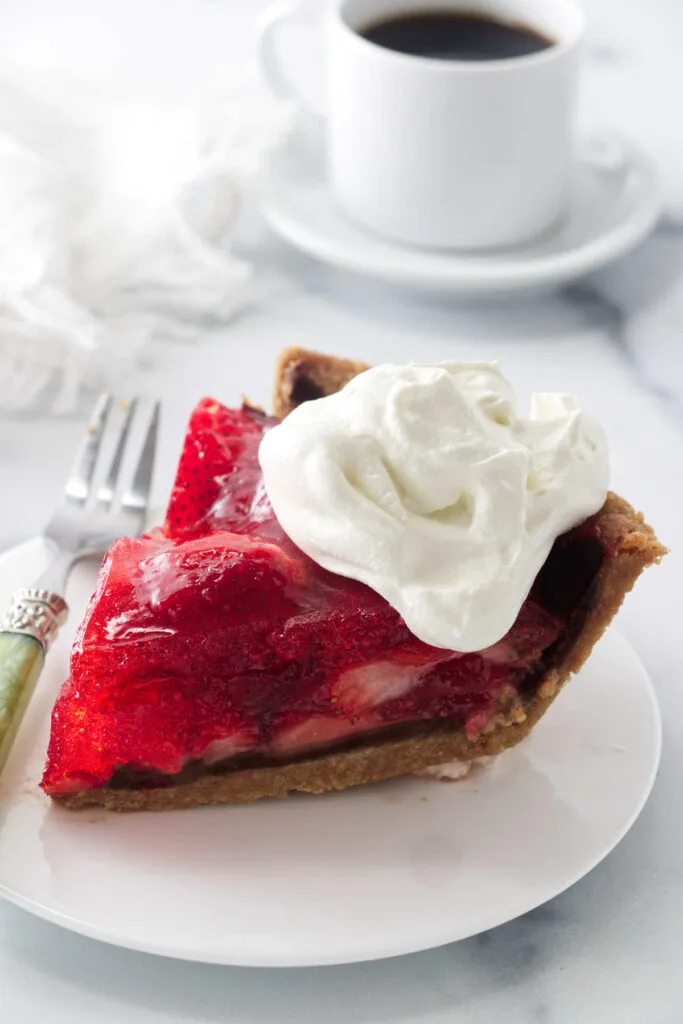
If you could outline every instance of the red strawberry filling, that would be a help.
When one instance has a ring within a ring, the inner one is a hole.
[[[590,522],[560,539],[508,635],[492,648],[467,656],[431,647],[414,638],[393,608],[366,586],[325,571],[298,550],[280,528],[265,493],[257,456],[260,438],[277,421],[249,407],[233,411],[205,398],[192,414],[164,526],[139,539],[117,541],[107,556],[72,652],[71,671],[55,706],[43,788],[52,795],[106,785],[171,784],[180,772],[216,770],[260,759],[287,758],[348,743],[370,732],[414,728],[436,719],[455,719],[475,738],[500,709],[509,708],[544,651],[555,642],[589,586],[604,551]]]

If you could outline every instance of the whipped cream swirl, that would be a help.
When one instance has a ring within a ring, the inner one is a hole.
[[[581,410],[575,397],[558,394],[534,394],[528,419],[518,414],[513,390],[496,363],[451,362],[432,365],[382,365],[361,374],[335,395],[303,404],[264,437],[259,454],[267,493],[283,529],[302,550],[327,570],[364,582],[381,595],[399,612],[414,635],[432,645],[468,653],[493,645],[509,631],[556,538],[600,509],[605,499],[610,476],[604,431]]]

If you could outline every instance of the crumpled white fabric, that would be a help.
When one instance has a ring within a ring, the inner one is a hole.
[[[291,110],[257,92],[254,73],[247,70],[207,84],[182,100],[152,96],[98,94],[63,80],[29,77],[7,68],[0,76],[0,410],[73,410],[82,386],[110,385],[125,374],[142,351],[157,339],[189,339],[198,334],[198,324],[226,322],[247,300],[253,268],[232,254],[226,242],[243,198],[264,163],[267,152],[281,141],[291,122]]]

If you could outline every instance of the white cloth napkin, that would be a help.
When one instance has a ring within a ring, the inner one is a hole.
[[[190,339],[198,334],[198,324],[226,321],[246,302],[253,268],[231,254],[227,241],[243,196],[253,183],[269,150],[280,142],[290,123],[291,111],[258,93],[253,72],[245,71],[207,84],[190,96],[176,98],[87,92],[70,81],[32,77],[7,69],[0,73],[0,410],[48,409],[64,412],[74,408],[81,386],[114,385],[147,346],[157,339]]]

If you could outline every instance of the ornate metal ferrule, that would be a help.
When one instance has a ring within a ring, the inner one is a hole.
[[[67,620],[68,606],[62,597],[50,591],[36,588],[27,588],[14,592],[9,610],[0,624],[3,631],[31,636],[38,640],[46,651],[55,637],[60,627]]]

